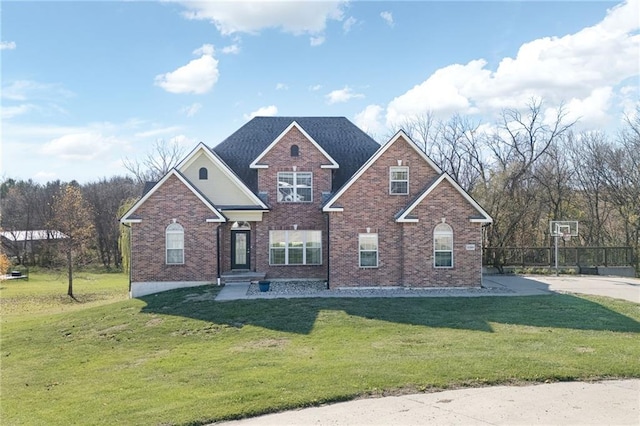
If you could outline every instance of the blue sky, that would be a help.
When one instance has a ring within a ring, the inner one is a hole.
[[[580,118],[579,130],[617,129],[623,113],[632,113],[639,102],[640,52],[640,0],[624,2],[583,2],[335,1],[220,2],[154,1],[95,2],[91,1],[43,2],[5,1],[1,2],[1,35],[2,178],[88,182],[126,173],[121,160],[143,158],[158,138],[174,142],[189,150],[201,141],[213,147],[255,115],[284,115],[345,116],[381,140],[403,120],[429,112],[444,120],[456,112],[490,124],[502,108],[522,108],[531,97],[543,97],[548,116],[563,102],[572,118]]]

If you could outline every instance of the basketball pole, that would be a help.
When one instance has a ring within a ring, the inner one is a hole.
[[[554,234],[556,235],[554,236],[555,242],[555,274],[556,278],[559,274],[558,269],[558,232],[559,228],[557,224],[556,223],[556,228]]]

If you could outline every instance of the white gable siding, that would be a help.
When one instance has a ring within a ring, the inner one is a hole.
[[[202,152],[199,152],[187,168],[182,171],[186,178],[211,201],[217,206],[234,205],[239,205],[246,206],[255,204],[227,175]],[[203,167],[207,168],[208,172],[208,180],[199,180],[199,170]]]

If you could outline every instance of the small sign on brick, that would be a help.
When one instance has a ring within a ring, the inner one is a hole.
[[[474,244],[467,244],[466,243],[465,248],[468,251],[472,251],[476,250],[476,245]]]

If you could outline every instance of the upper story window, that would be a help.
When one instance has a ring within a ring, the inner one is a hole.
[[[312,172],[279,172],[277,176],[278,181],[277,186],[278,191],[277,198],[278,202],[312,202],[313,187],[312,186]]]
[[[448,268],[453,267],[453,231],[450,225],[442,223],[435,227],[434,232],[434,266],[437,268]]]
[[[208,172],[207,168],[203,167],[199,169],[199,179],[202,180],[207,180],[208,178]]]
[[[389,193],[393,195],[407,195],[409,192],[409,168],[405,166],[398,166],[396,167],[390,167],[389,184]]]
[[[299,149],[298,145],[292,145],[290,149],[290,153],[291,157],[298,157],[299,155]]]
[[[167,226],[165,233],[166,245],[166,264],[171,265],[175,265],[184,264],[184,228],[174,220],[174,222]]]

